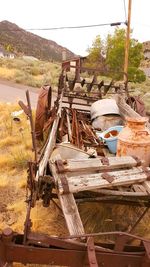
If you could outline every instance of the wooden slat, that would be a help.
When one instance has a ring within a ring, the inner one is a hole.
[[[145,181],[143,184],[143,185],[148,193],[149,195],[150,193],[150,181]]]
[[[132,187],[134,188],[135,192],[141,192],[146,193],[147,192],[145,188],[142,184],[134,184]]]
[[[70,235],[80,235],[84,234],[84,230],[83,226],[78,210],[74,197],[72,193],[70,193],[62,195],[58,194],[58,195],[61,205],[62,210],[64,215],[68,230]],[[54,161],[51,161],[50,159],[49,164],[50,168],[52,172],[52,174],[55,180],[55,182],[60,182],[59,179],[59,177],[57,173],[56,168]],[[60,155],[55,158],[56,159],[60,159]]]
[[[132,157],[131,156],[127,156],[123,157],[108,157],[109,165],[105,165],[101,162],[101,158],[82,159],[70,159],[65,162],[64,167],[66,171],[71,172],[75,172],[82,171],[86,172],[97,171],[101,171],[113,169],[118,169],[123,168],[123,169],[127,168],[131,168],[136,166],[137,164],[136,160]]]
[[[103,173],[85,174],[80,175],[76,176],[70,176],[68,179],[68,183],[70,192],[75,193],[81,191],[91,190],[103,188],[110,188],[116,186],[123,186],[145,181],[147,178],[146,174],[143,172],[142,168],[138,167],[139,168],[128,169],[130,170],[119,171],[113,172],[109,172],[109,175],[114,176],[114,180],[111,183],[104,179],[103,178]],[[63,188],[61,182],[62,181],[58,181],[59,191],[62,195],[63,191]]]

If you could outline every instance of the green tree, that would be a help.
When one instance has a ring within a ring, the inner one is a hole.
[[[96,36],[96,38],[93,43],[91,48],[88,49],[89,54],[88,59],[86,66],[90,67],[94,67],[96,66],[106,70],[106,69],[113,73],[111,75],[117,79],[123,79],[123,74],[120,73],[124,71],[125,46],[126,34],[126,33],[125,29],[121,29],[117,27],[116,28],[113,34],[108,34],[108,35],[105,41],[102,40],[100,36]],[[129,47],[129,61],[128,74],[129,78],[135,82],[141,82],[145,79],[145,75],[142,71],[138,69],[140,65],[141,60],[143,59],[143,55],[142,44],[140,43],[136,40],[131,38],[130,40]]]
[[[117,27],[113,35],[109,35],[107,36],[106,45],[106,63],[108,67],[108,69],[115,72],[116,73],[115,77],[121,80],[122,76],[119,72],[123,72],[124,68],[125,48],[126,33],[125,29],[120,29]],[[140,43],[136,40],[131,38],[130,40],[129,47],[129,58],[128,71],[128,75],[130,78],[130,80],[141,82],[145,79],[145,76],[143,72],[138,70],[138,68],[140,65],[141,60],[143,59],[143,55],[142,44]]]
[[[104,45],[102,40],[99,34],[94,41],[93,40],[92,47],[90,48],[88,48],[87,52],[89,53],[86,65],[88,67],[99,67],[99,68],[103,66],[104,62],[102,54],[104,50]]]

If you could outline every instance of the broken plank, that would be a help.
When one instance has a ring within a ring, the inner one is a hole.
[[[117,157],[99,158],[80,159],[70,159],[66,161],[65,160],[64,169],[67,172],[87,172],[96,171],[113,170],[123,168],[123,169],[127,168],[131,168],[137,166],[137,162],[133,157],[129,156],[124,156],[126,157]]]
[[[70,235],[80,235],[84,234],[84,229],[79,213],[74,197],[72,193],[64,194],[65,195],[60,195],[58,191],[58,195],[61,206],[66,223],[68,230]],[[56,182],[59,182],[59,176],[56,169],[56,165],[55,165],[54,161],[49,161],[49,166],[51,170],[53,176]],[[58,156],[54,159],[59,159],[61,158],[60,155],[56,155]]]
[[[105,173],[84,174],[76,176],[70,176],[68,180],[68,184],[69,190],[72,193],[76,193],[81,191],[92,190],[103,188],[110,188],[116,186],[123,186],[141,182],[145,181],[147,179],[147,175],[143,172],[142,168],[139,167],[137,168],[130,169],[128,170]],[[58,182],[58,186],[60,194],[63,194],[64,192],[60,179]],[[104,174],[113,179],[110,183],[108,180],[104,179]],[[67,179],[67,174],[66,177]]]

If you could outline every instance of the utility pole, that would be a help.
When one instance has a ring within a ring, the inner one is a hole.
[[[127,74],[128,72],[128,65],[129,49],[130,36],[130,32],[131,16],[131,8],[132,0],[128,0],[128,16],[127,27],[126,36],[125,51],[125,56],[124,69],[124,73]],[[127,82],[127,75],[124,75],[124,80],[126,84]]]

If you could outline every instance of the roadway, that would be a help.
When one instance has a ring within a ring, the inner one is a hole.
[[[39,89],[30,87],[17,84],[12,83],[12,82],[0,80],[0,103],[16,103],[20,100],[22,100],[26,105],[26,95],[25,93],[27,89],[29,90],[31,103],[32,108],[35,108],[36,106],[38,95]]]

